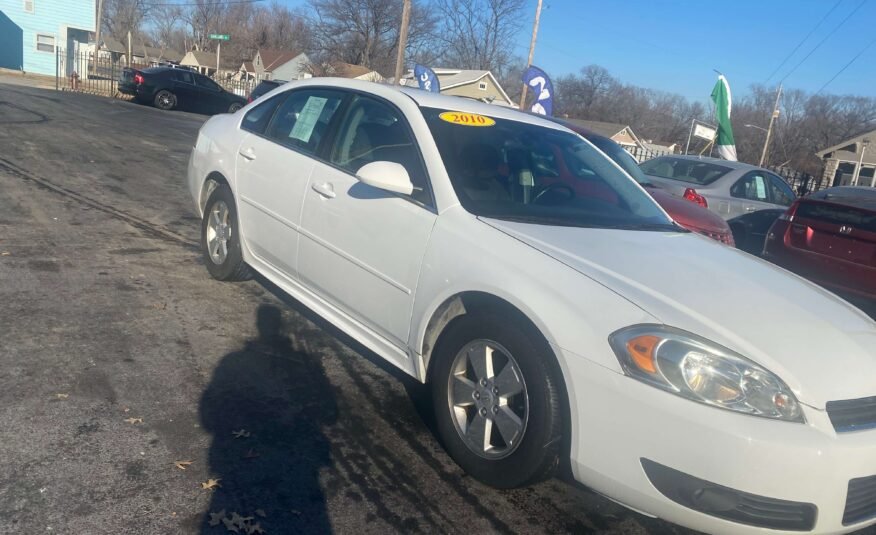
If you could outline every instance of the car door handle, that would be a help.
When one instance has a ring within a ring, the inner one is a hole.
[[[332,184],[324,182],[322,183],[315,183],[312,185],[312,189],[322,196],[326,198],[335,198],[336,195],[333,188]]]
[[[757,211],[757,207],[753,206],[745,206],[745,208],[744,208],[746,212],[752,212]]]
[[[239,152],[240,155],[247,160],[250,161],[254,160],[256,157],[254,149],[252,147],[245,149],[241,149]]]

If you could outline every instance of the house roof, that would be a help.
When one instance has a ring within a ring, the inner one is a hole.
[[[581,119],[565,118],[564,120],[568,122],[588,129],[600,135],[611,138],[629,127],[623,124],[606,122],[585,120]]]
[[[254,66],[252,62],[250,61],[244,61],[242,65],[241,64],[241,69],[242,71],[251,72],[255,72]]]
[[[102,45],[104,49],[111,52],[120,53],[127,53],[127,47],[119,41],[111,37],[107,37],[102,39]]]
[[[439,79],[440,87],[443,90],[470,84],[475,83],[486,77],[490,78],[494,85],[499,91],[501,95],[509,104],[514,104],[490,70],[453,69],[447,68],[434,68],[433,71]],[[409,71],[405,78],[413,80],[413,71]]]
[[[183,65],[215,68],[217,59],[216,54],[205,51],[194,50],[187,53],[180,63]]]
[[[258,54],[260,55],[263,67],[265,71],[269,72],[276,68],[277,68],[301,55],[300,51],[279,50],[269,49],[259,49]]]
[[[815,153],[819,158],[823,158],[828,154],[833,152],[842,150],[847,152],[856,153],[858,148],[854,145],[865,138],[871,139],[871,143],[876,144],[876,130],[872,131],[866,132],[846,140],[840,143],[822,150]]]
[[[134,54],[142,53],[144,57],[157,59],[161,59],[172,62],[179,62],[184,58],[183,54],[171,49],[165,49],[143,45],[138,47],[134,46]]]

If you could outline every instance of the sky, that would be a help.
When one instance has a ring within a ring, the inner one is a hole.
[[[859,58],[824,89],[824,93],[876,96],[876,0],[733,0],[715,1],[675,0],[544,0],[533,64],[542,68],[554,78],[579,71],[584,65],[597,64],[607,68],[612,75],[624,82],[679,94],[694,100],[707,101],[716,77],[715,68],[726,76],[735,94],[745,94],[751,84],[766,84],[772,87],[784,78],[784,87],[817,92],[855,56],[870,45]],[[517,40],[510,44],[516,54],[526,59],[537,0],[527,0],[527,12]],[[771,79],[771,74],[820,21],[819,26]],[[791,73],[785,76],[838,26],[837,30]],[[291,7],[300,6],[304,0],[283,0]]]

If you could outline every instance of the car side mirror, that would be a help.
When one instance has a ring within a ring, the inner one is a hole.
[[[375,161],[367,164],[361,167],[356,174],[360,182],[379,189],[406,195],[410,195],[414,192],[414,187],[406,170],[403,166],[395,162],[383,161]]]

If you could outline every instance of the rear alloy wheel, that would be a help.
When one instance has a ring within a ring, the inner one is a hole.
[[[171,92],[167,90],[162,90],[155,94],[154,103],[155,107],[164,110],[171,110],[175,108],[177,103],[177,99],[175,95]]]
[[[483,483],[500,488],[517,487],[548,477],[557,463],[562,442],[561,392],[559,379],[547,345],[532,329],[508,320],[506,316],[484,313],[462,316],[452,321],[441,337],[434,353],[435,362],[431,377],[433,401],[438,431],[449,454],[468,473]]]
[[[207,201],[202,222],[201,246],[206,268],[213,278],[224,281],[240,281],[249,279],[251,275],[249,268],[243,259],[238,228],[236,208],[232,194],[228,186],[223,184],[216,187]]]
[[[243,105],[237,102],[231,104],[228,110],[228,113],[233,114],[235,113],[243,107]]]

